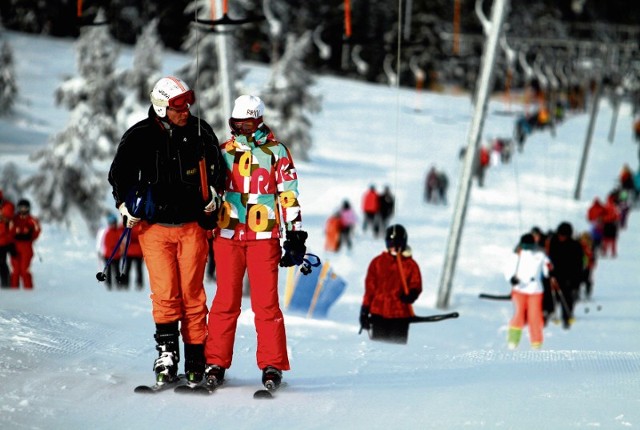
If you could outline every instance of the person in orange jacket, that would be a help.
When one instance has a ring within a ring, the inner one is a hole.
[[[13,228],[15,244],[15,252],[11,257],[12,272],[11,275],[11,288],[19,288],[21,280],[24,289],[33,289],[33,279],[30,270],[31,261],[34,255],[33,242],[40,236],[41,228],[38,220],[30,214],[31,205],[29,201],[25,199],[20,199],[17,204],[17,212],[13,219]]]
[[[339,252],[341,245],[341,237],[342,223],[339,211],[331,215],[327,220],[325,224],[325,250],[331,252]]]
[[[2,190],[0,190],[0,286],[7,289],[10,285],[10,270],[7,261],[8,256],[16,251],[13,237],[13,222],[15,207],[13,203],[8,199],[4,198]]]
[[[412,305],[422,292],[422,280],[419,266],[412,257],[410,248],[407,243],[408,238],[406,230],[402,225],[396,224],[387,228],[385,236],[386,249],[372,260],[368,268],[365,280],[365,289],[360,314],[360,324],[363,329],[371,331],[371,339],[395,343],[407,343],[408,335],[409,319],[413,314]]]

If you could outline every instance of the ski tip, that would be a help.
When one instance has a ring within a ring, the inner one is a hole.
[[[273,398],[273,394],[269,391],[265,389],[261,389],[261,390],[256,391],[253,396],[254,399],[271,399]]]
[[[152,387],[144,385],[142,385],[134,388],[134,392],[137,393],[150,394],[154,394],[156,390],[155,391]]]

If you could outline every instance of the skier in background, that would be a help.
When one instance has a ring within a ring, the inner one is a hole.
[[[0,190],[0,286],[7,289],[10,285],[10,270],[7,261],[9,255],[15,253],[15,244],[13,238],[13,230],[12,226],[15,210],[14,204],[9,200],[4,197],[2,190]]]
[[[223,203],[214,237],[214,253],[216,262],[217,288],[208,317],[208,334],[205,351],[207,367],[205,381],[210,390],[224,381],[225,371],[231,366],[237,321],[241,311],[244,274],[248,273],[251,301],[257,338],[256,358],[258,367],[262,372],[262,381],[265,386],[279,386],[283,371],[290,370],[284,320],[278,297],[278,266],[287,267],[302,264],[306,249],[305,242],[308,234],[302,230],[300,206],[298,200],[298,181],[297,172],[288,148],[278,140],[263,120],[265,107],[261,98],[251,95],[244,95],[236,98],[229,123],[232,137],[220,146],[226,166],[227,184]],[[286,229],[286,239],[283,245],[284,253],[281,257],[280,237],[282,228]]]
[[[33,242],[40,236],[41,228],[38,219],[34,217],[30,214],[31,205],[27,199],[22,199],[18,201],[16,208],[17,210],[13,220],[13,235],[15,242],[15,252],[11,257],[12,272],[11,275],[11,288],[19,288],[21,280],[24,289],[33,289],[33,279],[30,270],[31,261],[34,255]]]
[[[544,321],[543,314],[543,296],[544,290],[542,279],[548,277],[551,264],[543,250],[536,246],[535,239],[530,232],[521,237],[514,256],[515,260],[510,263],[508,273],[512,273],[508,279],[512,286],[511,298],[514,306],[514,314],[510,321],[507,340],[509,349],[515,349],[519,344],[524,326],[528,324],[531,347],[538,350],[542,346]]]
[[[132,228],[141,222],[140,242],[149,276],[157,355],[153,367],[157,385],[177,383],[180,357],[179,335],[182,334],[184,345],[184,369],[188,384],[198,384],[202,379],[205,366],[204,349],[207,309],[204,276],[207,254],[206,230],[213,228],[220,199],[219,195],[224,187],[224,172],[216,135],[208,123],[191,115],[189,110],[195,101],[195,94],[184,81],[172,76],[159,79],[150,93],[151,105],[146,118],[131,127],[124,133],[109,171],[109,181],[113,188],[113,196],[127,228]]]
[[[357,221],[357,216],[351,205],[349,201],[345,199],[339,212],[340,216],[340,223],[341,227],[340,234],[340,243],[346,245],[347,249],[351,250],[352,246],[352,238]]]
[[[412,305],[422,292],[422,281],[419,266],[412,257],[411,250],[407,242],[408,238],[406,230],[402,225],[396,224],[387,228],[385,236],[385,250],[370,262],[365,279],[365,289],[360,314],[360,324],[362,329],[371,330],[371,339],[403,344],[407,343],[409,323],[409,319],[413,314]]]
[[[125,228],[118,223],[118,218],[110,212],[107,216],[107,226],[99,231],[97,235],[97,247],[100,259],[106,264],[113,254],[113,257],[105,272],[106,277],[105,282],[108,290],[111,290],[113,285],[117,285],[118,289],[122,288],[118,281],[121,279],[120,266],[120,261],[122,249],[122,242],[116,252],[116,247]]]
[[[373,231],[374,237],[378,237],[380,231],[379,216],[380,205],[379,196],[374,185],[370,185],[369,189],[364,193],[362,200],[362,208],[364,216],[363,225],[363,232],[366,232],[368,227],[371,226]]]
[[[379,196],[379,220],[380,224],[379,229],[381,231],[387,228],[389,221],[392,216],[394,212],[395,204],[395,199],[391,191],[389,186],[385,186],[383,192]]]

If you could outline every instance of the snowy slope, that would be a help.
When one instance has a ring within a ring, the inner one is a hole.
[[[185,397],[169,392],[153,397],[134,395],[133,386],[151,381],[155,353],[148,291],[109,292],[94,279],[101,267],[96,257],[94,240],[75,219],[69,229],[45,224],[32,267],[37,288],[32,292],[0,290],[0,427],[8,429],[105,429],[220,428],[347,429],[490,428],[523,429],[593,428],[614,429],[640,426],[640,363],[638,253],[640,222],[637,211],[631,214],[628,229],[621,233],[618,259],[601,259],[596,270],[594,302],[577,304],[576,323],[569,331],[551,323],[546,329],[543,351],[529,350],[526,332],[519,350],[506,350],[506,327],[512,311],[510,302],[478,300],[479,292],[508,293],[502,267],[520,234],[535,224],[546,230],[568,219],[579,232],[587,227],[584,214],[593,197],[607,195],[624,161],[637,170],[637,146],[632,142],[630,106],[623,105],[614,144],[606,140],[612,113],[608,103],[602,102],[580,202],[573,200],[578,164],[587,126],[587,115],[576,115],[559,126],[555,139],[547,131],[533,134],[511,164],[490,168],[484,188],[473,187],[449,309],[460,313],[460,319],[412,327],[408,346],[373,343],[358,333],[357,321],[366,266],[384,245],[358,230],[354,250],[336,255],[323,255],[323,226],[328,215],[347,197],[357,209],[363,192],[370,184],[391,186],[397,197],[396,221],[406,225],[410,243],[422,272],[425,290],[415,306],[418,315],[440,313],[435,304],[453,206],[428,206],[421,202],[423,177],[432,163],[447,172],[451,181],[449,199],[454,202],[460,168],[457,151],[464,145],[472,112],[468,98],[399,90],[329,77],[319,77],[316,92],[323,94],[323,111],[313,117],[314,146],[309,163],[298,162],[304,219],[310,249],[328,260],[349,285],[324,321],[285,312],[292,370],[284,375],[288,385],[272,403],[250,399],[260,380],[255,363],[255,336],[249,302],[244,303],[237,336],[233,366],[228,372],[228,384],[212,397]],[[5,32],[15,51],[21,93],[15,117],[0,119],[0,166],[8,161],[20,163],[25,174],[37,167],[27,161],[29,152],[46,144],[49,136],[63,128],[68,114],[54,106],[52,95],[63,76],[75,73],[75,53],[72,42]],[[494,101],[485,126],[485,137],[510,136],[514,117],[495,114],[507,108]],[[268,76],[264,68],[252,66],[246,84],[258,89]],[[181,55],[166,55],[165,72],[172,72],[188,60]],[[131,51],[123,50],[122,68],[131,60]],[[214,297],[215,284],[206,284],[209,301]]]

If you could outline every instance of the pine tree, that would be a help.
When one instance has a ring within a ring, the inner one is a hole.
[[[263,97],[267,107],[268,117],[266,121],[273,130],[277,138],[287,145],[298,159],[308,160],[308,153],[312,145],[311,132],[311,122],[308,117],[308,113],[315,113],[321,111],[321,96],[311,94],[309,90],[315,81],[309,71],[305,68],[303,60],[311,41],[311,32],[307,31],[299,38],[292,34],[288,34],[284,53],[277,63],[272,66],[272,73]]]
[[[162,78],[161,72],[163,53],[163,46],[158,34],[158,19],[153,19],[143,31],[136,43],[132,69],[123,73],[122,80],[127,91],[121,108],[118,113],[118,123],[120,129],[125,130],[140,120],[146,118],[150,100],[149,95],[155,83]]]
[[[112,158],[119,138],[119,133],[115,124],[116,113],[122,100],[118,84],[118,77],[114,70],[118,49],[105,26],[89,26],[83,28],[77,44],[78,68],[79,75],[64,82],[55,92],[56,101],[71,110],[70,118],[66,129],[54,136],[49,147],[32,154],[30,160],[40,162],[39,171],[26,181],[40,207],[42,221],[72,222],[79,215],[84,218],[90,230],[95,234],[104,213],[106,175],[104,163]]]
[[[13,53],[9,43],[5,41],[0,50],[0,115],[4,115],[10,112],[15,102],[18,92],[18,88],[15,76],[15,67],[13,59]]]

